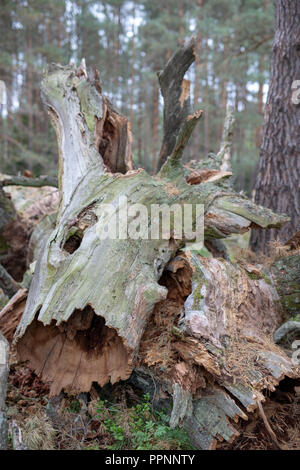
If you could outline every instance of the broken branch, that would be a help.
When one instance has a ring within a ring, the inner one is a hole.
[[[190,97],[190,82],[184,79],[185,74],[195,59],[195,38],[193,38],[177,50],[167,63],[164,69],[158,75],[159,81],[164,102],[164,110],[163,125],[164,131],[162,143],[159,155],[157,171],[159,170],[165,162],[168,156],[171,155],[176,144],[176,140],[181,128],[183,122],[191,112]]]
[[[232,145],[232,139],[235,121],[234,113],[232,107],[228,105],[226,111],[226,116],[225,116],[223,132],[221,146],[220,150],[217,155],[220,162],[220,170],[227,172],[230,172],[232,169],[232,161],[231,163],[232,157],[231,153]]]
[[[182,156],[184,150],[186,146],[195,127],[202,115],[202,110],[198,110],[197,112],[192,115],[189,115],[184,122],[177,138],[175,146],[172,152],[168,158],[167,161],[161,170],[161,175],[166,176],[168,172],[171,168],[177,167],[180,163]]]
[[[36,187],[50,186],[57,187],[58,187],[58,181],[57,177],[48,176],[46,175],[42,175],[42,176],[35,178],[28,177],[22,176],[11,176],[0,181],[0,187],[13,186]]]

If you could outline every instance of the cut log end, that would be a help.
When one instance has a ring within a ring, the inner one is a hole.
[[[128,379],[132,371],[132,351],[124,345],[124,340],[118,334],[117,330],[106,326],[104,318],[96,315],[91,307],[87,305],[85,309],[75,311],[68,321],[57,325],[53,323],[46,326],[36,318],[27,329],[24,335],[17,343],[17,352],[22,361],[29,361],[36,373],[47,383],[51,383],[50,395],[58,395],[62,390],[73,393],[88,392],[91,388],[93,382],[97,382],[100,386],[104,386],[107,382],[115,383],[121,380]]]

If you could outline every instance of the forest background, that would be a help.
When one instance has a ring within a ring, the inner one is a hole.
[[[191,81],[191,98],[194,109],[203,108],[204,116],[185,152],[185,160],[205,158],[209,152],[217,152],[221,136],[226,104],[233,105],[236,115],[236,124],[233,149],[233,166],[236,189],[250,195],[254,180],[261,139],[264,103],[267,97],[269,74],[269,60],[274,30],[274,6],[271,0],[166,0],[137,0],[133,1],[111,0],[96,1],[92,0],[1,0],[0,23],[0,78],[6,85],[6,97],[1,107],[0,138],[0,168],[2,173],[13,174],[29,170],[36,176],[43,174],[56,175],[58,158],[56,139],[40,98],[40,82],[47,63],[55,62],[65,65],[71,61],[79,64],[84,56],[88,67],[94,65],[100,70],[104,91],[121,112],[130,118],[134,142],[134,160],[136,167],[142,166],[151,172],[156,166],[162,133],[163,103],[156,74],[182,42],[193,35],[197,37],[196,60],[186,77]]]

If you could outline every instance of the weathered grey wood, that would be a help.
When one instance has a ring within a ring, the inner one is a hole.
[[[298,321],[292,321],[290,320],[281,325],[275,332],[274,335],[274,339],[275,343],[279,343],[281,341],[290,333],[296,332],[300,332],[300,322]]]
[[[135,240],[103,239],[99,236],[110,216],[102,210],[101,203],[113,204],[117,212],[121,210],[119,203],[121,196],[125,196],[132,202],[142,203],[147,207],[155,203],[203,203],[207,214],[206,231],[210,237],[225,237],[231,233],[240,233],[253,222],[265,227],[283,223],[285,218],[256,207],[249,201],[218,185],[219,181],[193,185],[188,184],[180,162],[182,135],[185,142],[201,113],[187,119],[187,127],[178,138],[179,150],[174,153],[177,164],[168,171],[168,162],[163,175],[152,178],[144,170],[131,171],[130,136],[124,119],[114,111],[103,95],[97,72],[88,77],[69,67],[54,67],[46,75],[42,85],[43,98],[57,133],[60,152],[60,184],[61,198],[56,227],[46,241],[37,262],[24,313],[16,334],[17,348],[23,360],[29,359],[36,371],[53,384],[50,392],[57,395],[62,388],[74,391],[88,391],[93,380],[103,385],[109,380],[113,382],[128,378],[133,368],[140,341],[155,304],[166,297],[168,291],[158,283],[165,266],[184,243],[184,239]],[[82,350],[79,339],[73,340],[84,331],[91,332],[84,337],[88,339],[95,324],[104,339],[100,349]],[[115,125],[113,136],[118,135],[122,145],[108,134],[107,119]],[[64,247],[73,236],[77,244],[73,252]],[[128,170],[126,174],[111,171],[120,167]],[[221,198],[227,207],[218,207]],[[104,145],[107,140],[111,142],[110,148]],[[118,157],[116,161],[115,146],[118,150]]]
[[[217,155],[220,162],[220,170],[225,171],[232,171],[232,140],[234,128],[235,120],[233,109],[229,104],[226,110],[226,114],[225,118],[222,138],[221,147]]]
[[[298,379],[300,371],[286,354],[269,340],[282,320],[282,311],[278,302],[278,295],[270,273],[262,272],[246,265],[242,267],[221,259],[203,258],[192,255],[189,259],[193,267],[192,292],[185,302],[184,311],[180,326],[185,335],[191,335],[200,340],[217,362],[219,373],[214,376],[214,381],[227,390],[237,399],[235,403],[219,388],[215,384],[209,393],[209,386],[196,404],[194,400],[194,412],[188,420],[196,434],[201,431],[201,437],[209,446],[213,446],[211,438],[222,438],[229,441],[235,437],[238,431],[228,420],[237,421],[232,411],[239,403],[250,412],[257,408],[257,403],[265,400],[262,392],[266,389],[273,390],[285,376]],[[240,410],[243,420],[248,417]],[[196,421],[200,428],[195,431]]]
[[[168,290],[160,281],[167,264],[186,243],[186,233],[174,241],[173,233],[167,240],[100,239],[111,216],[102,209],[101,203],[111,203],[118,214],[123,210],[121,196],[126,196],[131,203],[142,203],[148,208],[153,204],[204,204],[205,240],[219,240],[235,233],[245,233],[253,224],[264,229],[284,224],[287,218],[260,207],[235,192],[224,181],[232,172],[220,171],[218,157],[216,167],[195,168],[183,166],[181,159],[183,149],[201,113],[187,117],[188,93],[178,96],[180,118],[170,140],[169,158],[154,178],[142,170],[132,171],[131,154],[131,137],[127,120],[116,112],[102,93],[99,74],[95,71],[88,75],[83,64],[80,68],[54,66],[47,73],[42,85],[44,101],[57,133],[60,152],[59,186],[61,196],[56,227],[45,237],[37,260],[25,310],[15,336],[18,352],[51,386],[51,395],[58,395],[62,389],[75,393],[89,391],[93,382],[98,382],[101,386],[129,378],[135,368],[133,380],[152,391],[154,404],[168,403],[173,395],[174,407],[170,411],[172,427],[185,424],[198,448],[214,448],[220,438],[230,440],[238,435],[237,419],[247,419],[242,404],[249,413],[256,407],[265,389],[272,390],[284,376],[297,377],[299,373],[281,350],[271,343],[270,338],[281,321],[281,312],[275,284],[268,274],[260,273],[252,278],[253,267],[235,265],[222,259],[202,258],[191,252],[186,255],[192,289],[174,317],[172,349],[179,362],[165,375],[155,361],[150,365],[140,351],[143,334],[151,325],[151,316],[156,306],[168,301]],[[192,40],[166,68],[161,78],[167,85],[171,84],[169,73],[180,57],[181,75],[175,78],[181,87],[185,68],[194,60]],[[174,266],[168,268],[173,275],[177,272]],[[225,135],[224,149],[228,140]]]
[[[167,63],[164,69],[158,75],[159,81],[164,102],[164,122],[163,120],[164,133],[158,163],[158,171],[162,166],[166,160],[172,153],[176,144],[176,140],[182,125],[191,112],[190,97],[190,82],[184,79],[185,74],[195,59],[195,43],[196,39],[193,38],[177,50]]]
[[[192,394],[188,390],[184,390],[178,383],[174,383],[172,392],[173,402],[172,412],[170,418],[170,427],[174,429],[180,424],[188,417],[192,416],[193,412]]]
[[[18,283],[14,280],[2,265],[0,262],[0,286],[5,294],[10,298],[18,291],[19,287]]]
[[[177,365],[162,373],[156,354],[152,365],[149,359],[156,351],[149,341],[149,349],[153,348],[153,352],[148,350],[146,355],[142,355],[139,367],[135,369],[134,383],[151,393],[154,405],[160,406],[161,401],[167,401],[167,396],[173,396],[173,408],[170,412],[170,422],[172,426],[185,425],[195,447],[202,449],[214,449],[222,439],[230,442],[239,435],[240,429],[239,421],[248,419],[248,415],[258,408],[258,404],[266,400],[265,391],[273,391],[286,376],[297,380],[300,376],[300,370],[286,354],[272,342],[273,333],[282,320],[282,311],[271,273],[245,263],[238,265],[222,259],[204,258],[188,252],[187,258],[192,270],[192,292],[187,298],[177,326],[172,328],[178,338],[173,345],[177,354]],[[172,305],[168,305],[166,300],[162,311],[168,312]],[[170,264],[171,273],[175,273],[172,260]],[[171,348],[168,353],[174,359]],[[167,352],[161,351],[163,357]],[[196,375],[194,367],[198,367]]]
[[[227,441],[231,441],[240,434],[231,423],[229,419],[230,417],[233,422],[240,418],[247,420],[247,416],[236,404],[233,399],[228,396],[224,391],[215,387],[210,388],[208,387],[204,394],[199,400],[195,400],[193,406],[193,412],[192,417],[187,418],[186,427],[190,425],[193,430],[192,433],[192,438],[199,447],[199,442],[194,435],[198,433],[202,435],[209,444],[209,446],[215,446],[217,439],[223,439]],[[202,443],[202,448],[207,449],[207,444]]]
[[[27,265],[29,265],[37,259],[45,243],[49,237],[55,227],[57,217],[57,213],[52,213],[52,214],[44,216],[34,229],[30,237],[28,246]]]
[[[23,440],[22,431],[21,427],[19,426],[15,420],[13,420],[12,423],[12,446],[14,450],[21,451],[28,450],[28,449]]]
[[[181,163],[183,152],[187,144],[194,129],[202,115],[202,111],[200,110],[195,113],[187,116],[181,127],[181,129],[178,136],[175,140],[174,145],[172,151],[168,157],[166,164],[162,169],[160,173],[161,176],[168,175],[168,171],[169,171],[173,168],[182,168]]]
[[[8,425],[6,411],[6,399],[7,381],[9,370],[9,346],[7,341],[4,337],[0,331],[0,450],[6,450],[8,445]]]

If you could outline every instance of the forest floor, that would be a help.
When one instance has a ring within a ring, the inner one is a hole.
[[[24,442],[28,449],[39,450],[53,449],[62,450],[103,450],[110,449],[137,450],[141,449],[152,450],[188,450],[193,448],[184,430],[179,428],[172,430],[168,424],[168,414],[163,411],[158,412],[153,410],[149,397],[127,382],[105,387],[100,391],[93,387],[87,401],[85,394],[74,397],[65,393],[53,415],[46,411],[49,400],[49,389],[26,364],[18,363],[12,350],[8,385],[7,400],[8,414],[10,422],[15,421],[22,430]],[[283,450],[295,450],[300,448],[300,386],[295,386],[295,382],[285,379],[275,393],[270,394],[264,405],[264,413]],[[274,450],[274,444],[258,411],[251,415],[249,420],[239,425],[241,433],[233,443],[220,443],[217,449],[228,450]],[[12,444],[10,437],[10,449]]]
[[[100,390],[93,387],[89,394],[81,394],[76,397],[64,393],[58,407],[47,412],[49,400],[49,387],[41,381],[27,365],[17,362],[14,350],[10,359],[10,372],[8,381],[7,400],[9,422],[15,421],[22,431],[23,440],[26,447],[33,450],[116,450],[120,449],[127,450],[176,450],[193,448],[185,431],[181,429],[171,429],[168,424],[169,416],[163,411],[158,412],[153,409],[148,395],[144,395],[140,390],[126,382],[122,382],[113,386],[107,386]],[[12,450],[12,441],[10,432],[9,446]]]

